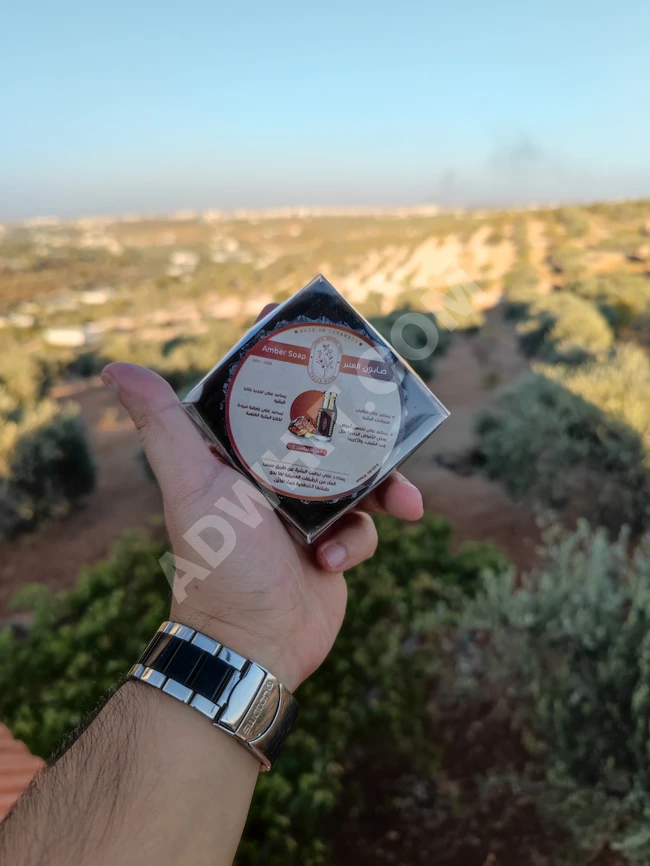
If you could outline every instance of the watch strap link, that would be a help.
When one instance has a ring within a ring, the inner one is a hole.
[[[128,678],[138,680],[162,691],[199,711],[217,727],[234,737],[260,760],[262,771],[269,770],[280,753],[298,715],[298,704],[293,696],[269,671],[190,627],[177,623],[165,621],[128,674]]]

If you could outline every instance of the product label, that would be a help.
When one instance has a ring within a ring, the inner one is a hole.
[[[241,361],[230,384],[227,395],[226,418],[231,443],[243,465],[266,487],[282,495],[307,500],[331,500],[343,497],[369,484],[391,453],[399,435],[402,419],[401,391],[392,367],[383,357],[378,346],[351,329],[319,323],[306,323],[281,328],[255,344]]]

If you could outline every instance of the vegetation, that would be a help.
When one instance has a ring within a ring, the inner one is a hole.
[[[44,400],[29,408],[24,408],[0,391],[0,537],[6,537],[33,528],[44,520],[61,516],[70,506],[93,489],[95,481],[95,469],[86,436],[86,432],[77,408],[71,405],[63,408],[48,400]]]
[[[513,496],[529,498],[545,507],[560,509],[570,504],[575,513],[584,515],[593,523],[617,531],[627,522],[638,533],[647,525],[650,494],[648,467],[650,413],[642,396],[650,383],[650,367],[644,353],[632,347],[622,347],[612,358],[575,368],[545,367],[501,394],[498,411],[478,415],[477,428],[485,458],[485,468],[490,477],[500,479]]]
[[[436,318],[432,313],[416,312],[410,307],[403,307],[387,315],[370,319],[371,324],[392,344],[394,340],[398,342],[393,335],[393,326],[404,316],[414,316],[421,317],[427,323],[424,327],[411,321],[403,327],[398,326],[398,337],[400,333],[404,344],[416,354],[427,346],[435,343],[431,352],[423,358],[409,358],[410,352],[406,352],[401,345],[394,346],[408,361],[410,365],[421,378],[426,381],[434,377],[434,358],[439,357],[447,351],[451,337],[450,332],[439,324]],[[433,341],[432,333],[437,333],[437,341]],[[429,324],[433,330],[429,331]]]
[[[537,754],[544,759],[545,774],[540,782],[539,771],[528,785],[543,803],[572,828],[589,857],[595,855],[606,841],[625,854],[628,862],[647,864],[650,860],[650,753],[648,747],[650,726],[650,539],[646,539],[630,558],[626,533],[611,543],[602,530],[593,531],[583,522],[574,534],[564,535],[555,529],[547,536],[547,562],[542,571],[518,577],[514,572],[485,574],[476,597],[469,603],[462,618],[462,628],[471,634],[481,629],[481,643],[467,642],[465,669],[472,669],[475,690],[490,681],[516,699],[516,718]]]
[[[562,275],[569,280],[576,280],[581,278],[586,272],[586,266],[582,251],[579,246],[569,243],[563,243],[556,246],[552,251],[549,258],[550,264],[557,273]]]
[[[1,313],[0,324],[0,537],[17,534],[65,512],[92,488],[95,468],[79,413],[50,400],[52,384],[69,376],[96,374],[108,360],[129,360],[154,368],[180,391],[203,375],[249,326],[261,304],[284,300],[321,270],[364,300],[359,309],[388,340],[398,318],[418,310],[428,289],[439,284],[436,238],[467,246],[481,229],[481,256],[464,249],[475,277],[503,290],[505,315],[517,321],[516,332],[534,370],[496,397],[496,406],[476,419],[481,448],[471,456],[514,497],[560,513],[563,519],[587,518],[573,534],[549,533],[543,566],[531,575],[514,575],[494,551],[480,544],[450,552],[450,528],[432,516],[413,528],[382,517],[377,557],[349,573],[350,605],[343,631],[328,661],[301,689],[302,719],[275,771],[261,779],[237,863],[319,866],[332,862],[330,817],[347,809],[371,823],[377,793],[359,767],[373,767],[372,781],[403,772],[439,786],[444,809],[461,811],[467,801],[450,794],[444,771],[445,738],[431,734],[447,694],[469,684],[460,700],[489,704],[495,694],[521,736],[532,772],[515,783],[572,828],[588,862],[609,841],[631,862],[650,863],[649,671],[650,529],[650,281],[645,247],[650,243],[650,201],[640,201],[515,213],[206,219],[107,223],[90,231],[93,248],[81,223],[40,228],[8,227],[0,238]],[[125,672],[167,612],[169,592],[157,562],[165,545],[131,534],[117,545],[108,559],[86,568],[74,589],[55,595],[37,586],[25,587],[15,604],[33,612],[34,622],[26,633],[0,632],[0,718],[37,753],[46,756]],[[94,325],[97,341],[78,350],[47,345],[43,328]],[[440,315],[421,312],[439,336],[434,353],[410,363],[426,381],[434,377],[436,360],[452,339]],[[473,347],[485,390],[510,374],[481,353],[503,335],[490,332]],[[186,249],[197,266],[177,276],[170,272],[170,255]],[[416,351],[428,344],[427,330],[409,323],[401,335]],[[113,289],[107,302],[94,307],[83,300],[84,290],[104,284]],[[483,312],[453,318],[470,332],[484,325]],[[450,651],[454,682],[439,689],[445,652]],[[514,249],[515,259],[503,277],[495,265]],[[478,773],[469,782],[478,790],[484,780]],[[547,259],[538,263],[541,243],[546,243]],[[392,288],[385,294],[378,273]]]
[[[39,340],[28,337],[21,340],[12,334],[0,332],[0,392],[22,405],[33,405],[44,397],[60,372],[60,368],[56,357],[48,356]]]
[[[581,297],[592,301],[598,305],[606,317],[618,331],[637,325],[645,326],[650,309],[650,279],[645,276],[623,272],[613,274],[594,276],[576,282],[568,287],[570,291]]]
[[[74,504],[93,489],[95,481],[95,469],[85,428],[78,410],[73,404],[63,407],[46,397],[52,385],[64,370],[69,357],[61,353],[47,353],[41,341],[30,332],[16,334],[9,330],[0,332],[0,538],[31,530],[44,521],[62,516]]]
[[[506,317],[517,319],[524,317],[529,305],[539,297],[538,292],[539,278],[536,268],[528,261],[524,259],[518,261],[512,269],[504,276],[503,287]]]
[[[211,323],[210,329],[205,333],[159,341],[145,342],[139,339],[137,333],[124,336],[113,337],[104,344],[98,364],[99,368],[114,360],[128,361],[152,368],[169,381],[176,390],[180,391],[192,385],[213,367],[238,338],[244,329],[233,327],[233,324],[225,320],[218,320]]]
[[[559,209],[557,213],[558,220],[563,227],[567,237],[572,238],[582,238],[589,232],[590,226],[589,218],[581,209],[573,207],[565,207]]]
[[[527,318],[517,326],[521,347],[525,353],[553,363],[577,364],[600,356],[612,346],[614,336],[608,322],[595,306],[588,301],[569,292],[563,291],[540,296],[528,306]]]
[[[437,749],[427,736],[427,693],[431,667],[430,648],[415,626],[418,616],[444,601],[451,611],[458,610],[463,598],[474,591],[482,568],[504,569],[504,558],[487,545],[468,545],[456,554],[449,551],[450,529],[440,518],[428,517],[419,525],[405,528],[389,518],[381,518],[379,551],[375,560],[355,568],[348,576],[350,594],[348,612],[341,635],[326,662],[301,689],[301,722],[272,774],[261,777],[237,863],[261,863],[280,866],[329,863],[324,820],[340,798],[352,752],[366,751],[378,766],[395,761],[431,772],[437,764]],[[169,592],[158,563],[165,546],[134,534],[117,544],[109,558],[86,569],[74,589],[54,596],[40,586],[25,587],[15,604],[34,610],[35,620],[26,637],[16,638],[9,629],[0,634],[0,718],[37,753],[45,757],[128,668],[167,613]]]

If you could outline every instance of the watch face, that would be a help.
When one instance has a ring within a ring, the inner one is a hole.
[[[324,278],[319,276],[250,331],[187,397],[184,404],[201,429],[218,445],[220,452],[262,491],[282,515],[310,542],[357,502],[417,448],[448,417],[449,413],[378,332],[346,302]]]

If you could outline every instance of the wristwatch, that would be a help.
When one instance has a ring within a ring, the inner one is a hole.
[[[298,715],[298,704],[294,697],[269,671],[205,635],[179,623],[165,621],[127,676],[158,689],[197,710],[213,722],[215,727],[234,737],[260,760],[262,772],[269,770],[280,753]]]

